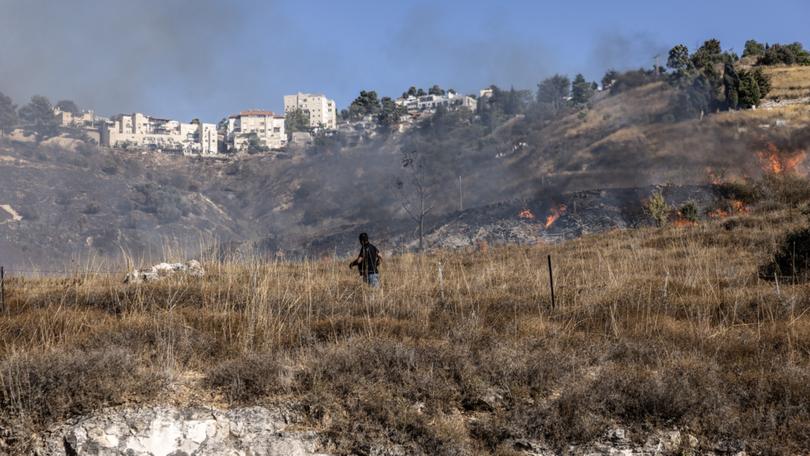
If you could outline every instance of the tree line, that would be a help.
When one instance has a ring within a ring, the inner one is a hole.
[[[54,112],[54,107],[46,96],[34,95],[28,103],[18,108],[10,97],[0,92],[0,133],[7,134],[16,129],[20,128],[34,132],[40,140],[56,135],[59,130],[59,123]],[[61,100],[54,106],[64,112],[68,112],[79,115],[80,111],[76,103],[70,100]]]

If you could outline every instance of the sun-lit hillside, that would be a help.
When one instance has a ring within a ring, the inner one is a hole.
[[[786,66],[784,67],[770,67],[765,69],[765,73],[771,78],[772,89],[768,95],[768,99],[797,99],[810,97],[810,66]]]

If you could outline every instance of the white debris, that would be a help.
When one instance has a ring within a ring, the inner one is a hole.
[[[7,204],[0,204],[0,209],[4,210],[6,212],[11,216],[11,220],[16,222],[17,221],[21,221],[23,218],[11,205]]]

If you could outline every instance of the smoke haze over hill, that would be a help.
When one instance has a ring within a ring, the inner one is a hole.
[[[104,114],[141,111],[158,116],[215,121],[232,112],[253,107],[281,110],[281,96],[298,91],[322,92],[337,100],[338,108],[345,108],[361,89],[372,89],[383,95],[396,96],[412,85],[427,87],[435,83],[471,93],[492,83],[530,89],[552,73],[584,73],[589,80],[598,80],[609,66],[619,69],[651,65],[655,55],[681,41],[692,47],[710,37],[708,32],[739,52],[750,31],[738,27],[723,29],[722,25],[744,23],[740,9],[730,2],[682,4],[678,8],[638,1],[630,8],[612,8],[601,2],[584,2],[580,8],[520,1],[503,4],[493,2],[381,3],[364,0],[347,5],[330,2],[285,3],[256,1],[216,2],[210,0],[162,2],[151,0],[137,2],[81,0],[74,2],[3,0],[0,28],[0,90],[22,104],[33,94],[43,94],[54,100],[68,98]],[[761,18],[756,35],[768,42],[808,40],[804,26],[790,27],[810,12],[804,2],[786,1],[783,8],[796,14]],[[696,9],[698,4],[703,14],[692,14],[684,24],[671,20]],[[726,18],[720,25],[709,21],[716,16]]]

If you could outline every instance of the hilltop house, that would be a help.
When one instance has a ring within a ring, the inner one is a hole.
[[[78,127],[82,128],[87,127],[93,127],[96,122],[96,117],[93,110],[85,110],[78,114],[74,114],[68,111],[63,111],[58,107],[53,107],[53,113],[61,127]]]
[[[315,129],[322,128],[329,130],[333,130],[337,128],[337,110],[334,100],[329,99],[321,94],[299,93],[292,95],[288,95],[284,96],[284,106],[285,114],[295,109],[299,109],[309,115],[310,127]]]
[[[270,111],[256,110],[243,111],[238,114],[229,116],[224,125],[224,141],[229,152],[247,152],[252,147],[271,149],[281,149],[286,145],[287,139],[285,128],[285,118]]]
[[[217,133],[215,124],[203,123],[196,120],[189,123],[185,123],[174,120],[164,119],[147,116],[141,113],[134,113],[130,115],[122,114],[112,117],[109,122],[101,123],[100,134],[101,144],[109,147],[120,148],[134,147],[167,152],[177,152],[187,155],[196,155],[209,156],[218,154],[218,146]]]
[[[451,109],[465,108],[475,112],[477,105],[477,101],[474,97],[458,94],[451,91],[444,95],[431,94],[417,97],[412,95],[405,98],[401,97],[395,100],[395,104],[406,108],[409,114],[413,115],[422,112],[433,112],[440,106],[444,106]]]

